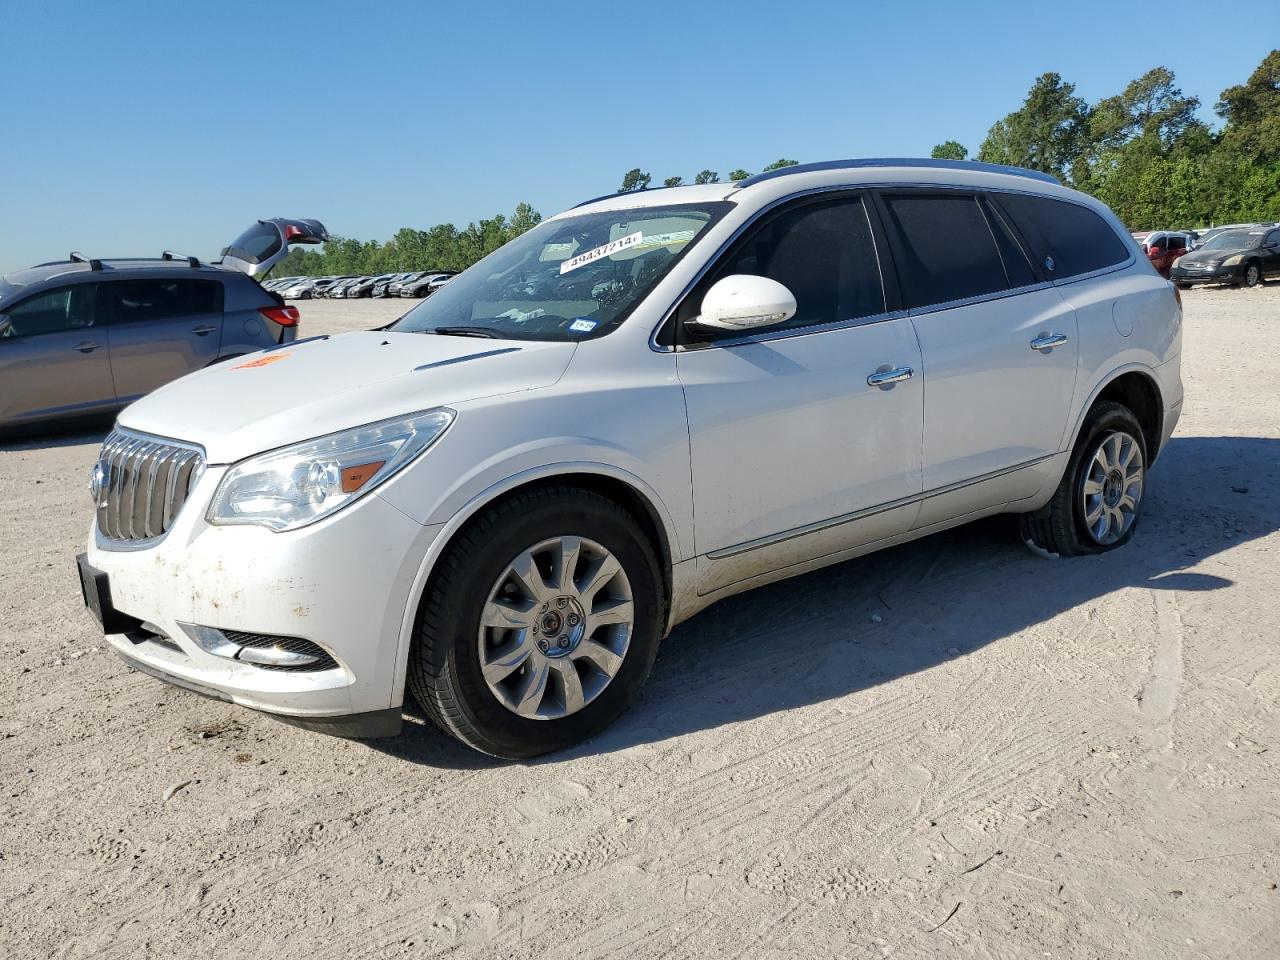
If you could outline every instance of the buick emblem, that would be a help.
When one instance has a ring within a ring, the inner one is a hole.
[[[95,506],[99,508],[106,506],[106,495],[109,488],[110,469],[105,460],[97,460],[92,469],[89,484],[89,490]]]

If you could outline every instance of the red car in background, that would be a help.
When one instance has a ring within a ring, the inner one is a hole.
[[[1189,252],[1193,247],[1192,237],[1185,233],[1162,231],[1156,231],[1144,235],[1135,234],[1156,270],[1161,276],[1168,278],[1174,261]]]

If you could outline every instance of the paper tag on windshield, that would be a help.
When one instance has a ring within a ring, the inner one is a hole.
[[[561,275],[598,259],[612,255],[637,245],[642,241],[643,235],[642,231],[638,231],[573,257],[561,263],[560,270]]]

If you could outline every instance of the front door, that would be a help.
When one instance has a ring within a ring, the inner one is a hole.
[[[920,495],[924,387],[919,351],[908,319],[888,313],[871,219],[860,195],[804,201],[769,215],[728,252],[694,291],[679,315],[692,316],[709,286],[726,275],[764,275],[785,285],[796,297],[798,312],[787,324],[748,335],[686,343],[677,348],[677,371],[685,393],[690,440],[700,592],[704,593],[909,530]],[[867,382],[879,374],[882,385]]]
[[[8,308],[0,325],[0,424],[89,413],[115,405],[115,394],[109,365],[107,335],[95,314],[95,283],[80,283],[37,294]]]

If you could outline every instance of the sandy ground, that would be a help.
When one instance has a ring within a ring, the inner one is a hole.
[[[0,953],[3,957],[578,957],[1280,958],[1280,666],[1280,362],[1280,288],[1187,293],[1186,415],[1152,477],[1144,523],[1132,545],[1101,558],[1051,562],[1030,554],[1001,518],[728,600],[679,628],[663,650],[643,701],[610,732],[571,752],[528,765],[489,761],[419,723],[393,742],[362,743],[326,738],[129,673],[94,633],[72,569],[91,515],[84,484],[99,437],[83,435],[0,446],[0,660],[8,680],[0,717]],[[408,302],[304,303],[304,334],[386,322]]]

